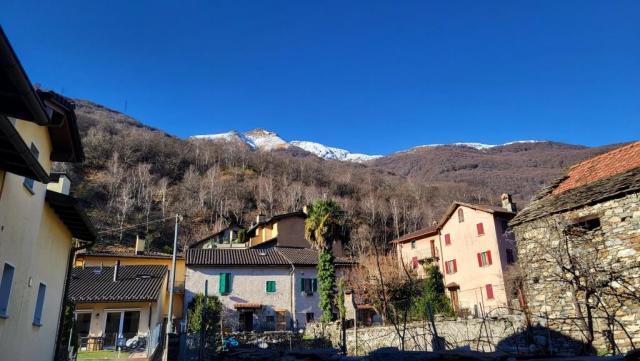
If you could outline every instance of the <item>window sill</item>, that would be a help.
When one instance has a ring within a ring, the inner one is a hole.
[[[33,322],[32,325],[36,327],[41,327],[43,324],[40,322],[41,323]]]
[[[24,190],[25,189],[31,194],[29,195],[34,195],[35,193],[34,189],[29,187],[23,183]]]
[[[0,319],[8,319],[9,317],[9,315],[7,314],[0,314]]]

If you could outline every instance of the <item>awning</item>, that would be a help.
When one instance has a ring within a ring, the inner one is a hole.
[[[457,283],[453,282],[450,283],[445,286],[448,289],[459,289],[460,287]]]
[[[45,184],[49,182],[49,176],[17,131],[11,122],[7,117],[0,115],[0,169],[22,176],[28,177]]]
[[[49,190],[46,191],[46,201],[52,208],[71,232],[73,237],[86,241],[95,241],[96,237],[96,232],[90,220],[80,205],[78,200],[70,196]]]
[[[253,303],[242,303],[240,304],[234,304],[234,308],[238,310],[243,309],[259,309],[263,306],[261,304]]]

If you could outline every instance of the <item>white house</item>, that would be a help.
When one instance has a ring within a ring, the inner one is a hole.
[[[223,321],[226,328],[233,331],[253,331],[286,330],[304,326],[309,322],[319,319],[320,313],[316,269],[319,252],[306,248],[273,247],[265,249],[189,249],[186,254],[186,274],[185,309],[196,294],[204,294],[207,284],[208,294],[218,296],[224,307]],[[339,271],[352,263],[346,259],[337,256],[336,263]]]

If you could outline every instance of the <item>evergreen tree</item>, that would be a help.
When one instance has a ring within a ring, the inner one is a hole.
[[[319,251],[319,258],[317,268],[317,274],[319,285],[320,307],[322,311],[321,322],[329,322],[333,320],[333,309],[336,283],[335,274],[334,257],[332,253],[332,247],[335,241],[339,239],[343,231],[342,212],[338,204],[332,200],[319,200],[308,207],[307,216],[305,223],[305,236],[311,243],[312,247]]]
[[[453,312],[450,302],[445,293],[444,278],[438,267],[435,264],[427,268],[427,274],[423,282],[422,293],[414,305],[414,314],[424,317],[427,315],[427,304],[430,304],[434,314],[451,315]]]

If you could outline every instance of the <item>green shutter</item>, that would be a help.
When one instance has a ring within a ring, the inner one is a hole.
[[[300,280],[300,291],[303,292],[304,292],[304,288],[305,280],[306,279],[302,278]]]
[[[226,293],[227,285],[226,286],[227,282],[226,273],[220,273],[219,282],[219,292],[220,294],[224,294]]]
[[[230,293],[231,291],[231,273],[226,273],[226,292],[224,293]]]
[[[274,281],[266,281],[266,292],[270,293],[275,292],[276,292],[276,282]]]
[[[312,281],[312,290],[313,292],[317,292],[317,280],[315,277]]]

